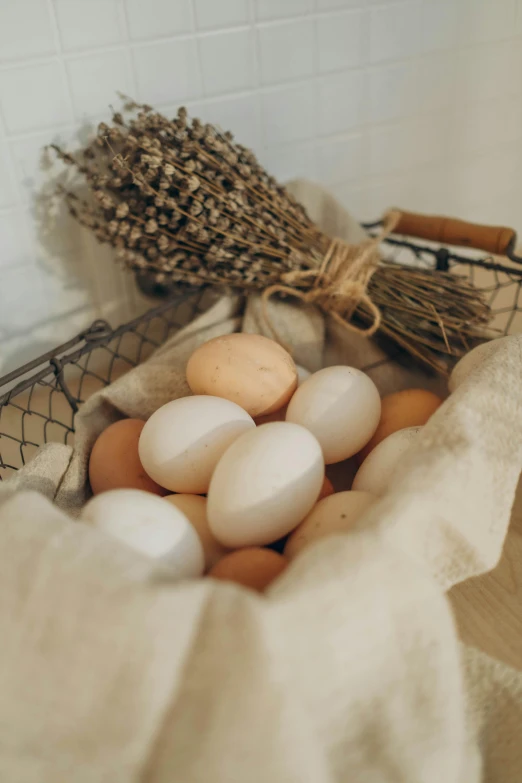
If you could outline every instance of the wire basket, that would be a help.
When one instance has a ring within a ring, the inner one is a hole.
[[[138,281],[147,292],[167,296],[167,301],[114,330],[106,321],[96,321],[78,336],[0,379],[0,480],[6,479],[30,459],[40,445],[50,442],[72,444],[75,430],[75,416],[81,404],[96,391],[110,384],[128,370],[142,362],[160,345],[209,306],[214,296],[209,290],[190,291],[152,288],[144,278]],[[514,231],[508,243],[503,249],[507,257],[499,261],[493,256],[475,257],[476,250],[454,250],[435,241],[420,244],[409,237],[392,236],[383,244],[383,255],[387,260],[446,271],[465,277],[482,291],[492,311],[492,327],[500,336],[522,331],[522,261],[514,253]],[[437,239],[441,232],[430,230],[416,232],[426,240]],[[371,232],[379,223],[364,225]],[[478,246],[488,247],[487,241]],[[462,244],[470,244],[467,238]]]

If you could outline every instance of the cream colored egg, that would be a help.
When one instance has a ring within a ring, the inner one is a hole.
[[[336,463],[348,458],[360,451],[373,435],[379,423],[381,410],[381,402],[379,393],[373,381],[363,372],[355,368],[344,366],[334,366],[320,370],[309,377],[295,392],[288,406],[286,420],[304,426],[313,433],[321,445],[326,464]]]
[[[235,333],[210,340],[199,347],[189,359],[186,370],[187,381],[194,394],[221,397],[236,403],[249,413],[253,418],[272,413],[283,407],[289,400],[297,385],[297,374],[295,365],[289,353],[276,342],[258,334]]]
[[[350,530],[375,500],[374,496],[368,492],[356,491],[347,491],[330,495],[319,501],[307,516],[293,532],[288,539],[284,549],[284,555],[290,559],[294,558],[301,550],[320,538]]]
[[[354,479],[352,486],[352,490],[369,492],[376,496],[382,496],[389,488],[393,479],[393,475],[400,461],[407,452],[423,427],[410,427],[393,433],[378,444],[363,462]]]
[[[256,425],[258,425],[278,421],[286,421],[287,404],[285,406],[269,414],[255,418]],[[298,387],[312,374],[308,370],[296,364],[296,368],[298,379]]]
[[[448,381],[448,387],[451,393],[484,361],[494,354],[498,349],[510,337],[503,337],[480,344],[465,355],[459,361],[455,366]]]
[[[165,497],[164,499],[180,510],[187,518],[195,529],[199,537],[204,550],[205,560],[205,570],[210,569],[227,554],[231,551],[219,543],[209,529],[207,517],[207,499],[198,495],[182,494],[175,494]]]
[[[118,489],[105,492],[92,498],[82,510],[81,520],[94,526],[131,548],[156,560],[169,571],[171,576],[178,579],[197,577],[203,573],[204,565],[203,548],[197,533],[183,513],[157,496],[140,490],[126,489]]]
[[[207,512],[210,529],[218,540],[231,548],[269,544],[287,534],[300,523],[315,503],[320,493],[324,477],[324,463],[320,446],[315,437],[307,430],[299,425],[283,422],[276,422],[262,425],[238,438],[223,455],[212,477],[208,494]]]
[[[255,427],[255,423],[245,411],[233,402],[221,398],[202,395],[177,399],[159,408],[146,422],[139,440],[139,454],[142,465],[149,476],[161,486],[174,492],[197,494],[203,494],[207,492],[211,476],[218,461],[227,448],[244,432]]]

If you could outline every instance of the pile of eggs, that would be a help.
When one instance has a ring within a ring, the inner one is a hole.
[[[379,496],[387,491],[399,458],[441,402],[435,394],[419,389],[407,390],[382,398],[368,374],[348,366],[332,366],[311,374],[295,365],[290,355],[278,343],[258,335],[238,333],[209,340],[192,354],[185,370],[192,395],[167,402],[146,421],[125,418],[110,425],[99,435],[90,455],[89,476],[93,497],[83,509],[81,519],[154,559],[174,578],[195,578],[204,574],[263,591],[299,552],[320,537],[349,530]],[[335,492],[324,467],[338,463],[355,463],[359,466],[350,490]]]

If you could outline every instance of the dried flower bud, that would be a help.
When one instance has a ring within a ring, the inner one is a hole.
[[[189,213],[193,216],[196,217],[202,213],[203,209],[203,204],[199,201],[193,201],[189,209]]]
[[[158,248],[163,252],[166,252],[169,248],[170,244],[168,239],[163,233],[158,239],[157,244]]]
[[[147,234],[152,234],[156,233],[158,229],[158,225],[156,221],[157,220],[151,219],[146,222],[145,226],[145,230]]]
[[[198,177],[194,175],[193,175],[188,178],[187,185],[189,191],[193,192],[197,190],[200,186],[200,181]]]
[[[116,217],[121,219],[126,217],[128,215],[129,211],[129,207],[127,203],[125,202],[120,202],[116,208]]]

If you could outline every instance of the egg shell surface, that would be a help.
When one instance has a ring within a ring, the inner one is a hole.
[[[311,511],[289,537],[284,548],[284,555],[291,561],[300,551],[318,539],[330,535],[349,531],[375,500],[374,496],[368,492],[358,491],[337,492],[318,501]]]
[[[236,438],[250,429],[255,429],[255,423],[245,411],[233,402],[217,397],[202,395],[177,399],[162,406],[146,422],[139,440],[139,455],[144,468],[152,479],[172,492],[195,494],[203,494],[207,492],[212,474],[221,456]]]
[[[376,496],[381,496],[386,492],[393,482],[393,476],[399,463],[417,437],[423,427],[410,427],[396,432],[389,436],[378,444],[363,462],[355,476],[352,486],[352,490],[369,492]]]
[[[287,403],[297,386],[297,371],[292,358],[289,353],[276,342],[258,334],[234,333],[234,334],[213,338],[199,347],[189,359],[186,370],[187,382],[193,393],[199,395],[211,395],[233,401],[254,417],[262,416],[275,412]]]
[[[263,592],[287,567],[288,563],[286,558],[272,550],[259,547],[251,547],[235,551],[224,557],[209,573],[210,577],[226,581],[230,581],[259,592]]]
[[[212,568],[215,564],[231,551],[219,543],[209,529],[207,515],[207,499],[198,495],[182,494],[173,494],[165,497],[164,500],[170,503],[177,508],[184,514],[195,529],[199,537],[204,550],[205,560],[205,570]]]
[[[334,494],[335,491],[332,483],[329,478],[325,476],[320,492],[318,500],[320,500]]]
[[[91,452],[89,460],[89,482],[94,495],[114,489],[134,488],[160,495],[165,495],[166,491],[148,476],[144,469],[139,457],[138,448],[139,439],[146,422],[136,419],[123,419],[108,426],[98,437]]]
[[[203,548],[197,533],[186,517],[181,511],[157,496],[143,491],[130,489],[120,489],[102,493],[90,499],[81,512],[80,519],[96,527],[136,551],[156,560],[167,569],[171,577],[177,579],[196,577],[203,573],[204,565]]]
[[[423,426],[443,402],[441,398],[428,390],[420,389],[406,389],[383,397],[381,403],[381,417],[376,431],[370,440],[357,456],[357,460],[360,465],[371,451],[383,440],[390,435],[399,430],[414,426]]]
[[[303,427],[285,422],[275,422],[262,425],[238,438],[229,448],[218,463],[209,487],[207,511],[210,530],[223,545],[233,548],[269,544],[284,536],[299,524],[316,502],[324,480],[324,463],[320,446],[315,437]]]
[[[333,366],[320,370],[312,375],[296,390],[287,408],[286,421],[302,425],[313,433],[321,445],[326,465],[347,459],[362,449],[374,434],[379,422],[381,410],[381,399],[376,386],[368,376],[358,369],[346,366]]]
[[[255,418],[256,425],[278,421],[286,421],[287,404],[285,406],[269,414]],[[308,370],[296,364],[296,368],[298,376],[298,381],[297,386],[299,387],[311,374]]]

